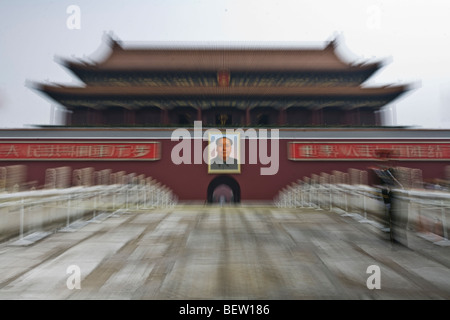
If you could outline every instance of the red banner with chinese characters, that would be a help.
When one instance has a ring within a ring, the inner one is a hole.
[[[328,143],[324,142],[288,142],[288,159],[297,161],[308,160],[380,160],[380,153],[389,153],[389,159],[402,160],[417,160],[421,161],[440,160],[450,160],[450,143],[444,142],[377,142],[332,142]]]
[[[160,142],[126,142],[122,143],[100,142],[31,142],[21,142],[0,142],[0,160],[100,160],[104,161],[121,160],[158,160],[160,157]]]

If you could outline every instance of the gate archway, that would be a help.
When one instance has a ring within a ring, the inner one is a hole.
[[[230,176],[225,175],[221,175],[216,177],[212,179],[208,186],[207,191],[207,202],[210,203],[219,202],[224,199],[234,203],[239,203],[241,199],[240,185],[235,179]]]

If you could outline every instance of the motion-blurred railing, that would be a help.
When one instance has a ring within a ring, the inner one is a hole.
[[[275,204],[280,207],[307,207],[319,209],[325,209],[330,210],[339,209],[349,213],[352,212],[366,214],[370,212],[374,214],[384,210],[384,205],[382,201],[381,190],[378,188],[365,185],[329,184],[296,183],[284,188],[278,195]]]
[[[318,210],[329,210],[356,217],[362,222],[370,222],[385,230],[392,232],[398,241],[406,243],[406,232],[412,232],[440,245],[449,245],[448,237],[450,226],[450,192],[421,189],[392,189],[392,210],[388,209],[383,199],[381,188],[376,186],[347,184],[313,183],[311,179],[310,182],[300,181],[291,184],[282,189],[275,199],[275,205],[279,207],[292,208],[312,208]]]
[[[170,207],[176,205],[177,199],[170,189],[157,183],[153,184],[121,184],[88,186],[57,189],[47,189],[0,194],[0,241],[15,237],[23,238],[27,234],[38,231],[54,230],[60,228],[67,228],[75,221],[81,219],[94,219],[103,214],[112,214],[119,211],[151,209],[157,207]]]
[[[400,234],[406,229],[414,231],[420,236],[441,245],[449,245],[448,237],[450,228],[450,192],[438,191],[436,190],[396,189],[393,192],[393,199],[394,223]]]

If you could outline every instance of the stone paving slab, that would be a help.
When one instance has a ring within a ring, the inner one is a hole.
[[[197,205],[181,205],[168,209],[129,212],[111,216],[104,220],[85,224],[73,232],[56,232],[28,246],[15,246],[4,243],[0,245],[0,299],[156,299],[160,300],[203,299],[261,299],[280,300],[303,299],[386,299],[450,299],[450,265],[446,263],[450,253],[450,247],[435,246],[427,253],[389,242],[389,236],[351,218],[323,210],[277,208],[269,206],[242,206],[220,207]],[[379,266],[381,288],[370,290],[365,283],[370,275],[366,269],[373,264]],[[67,283],[72,274],[67,272],[69,265],[80,267],[80,289],[69,289]],[[418,237],[408,241],[426,241]]]

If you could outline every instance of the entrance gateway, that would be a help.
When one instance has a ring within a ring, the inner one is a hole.
[[[238,182],[232,177],[227,175],[222,175],[216,177],[212,179],[208,186],[207,191],[207,203],[239,203],[241,199],[240,190],[240,186]]]

